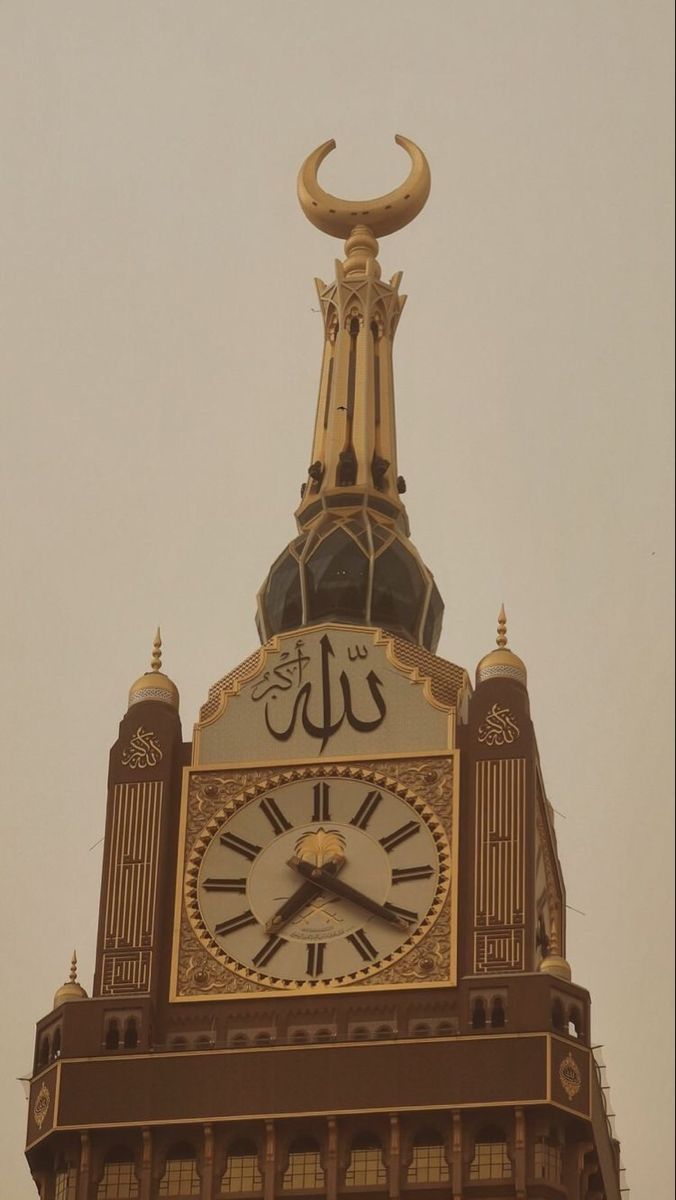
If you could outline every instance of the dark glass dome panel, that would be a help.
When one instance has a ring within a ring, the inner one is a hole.
[[[438,644],[441,633],[444,609],[444,604],[435,582],[433,582],[428,611],[423,634],[423,645],[434,653]]]
[[[420,566],[411,551],[396,538],[376,559],[374,575],[371,611],[372,623],[387,629],[403,629],[415,640],[417,640],[426,584]]]
[[[271,570],[267,587],[265,602],[268,624],[271,630],[276,631],[295,628],[303,624],[300,572],[299,564],[288,549],[277,561]]]
[[[308,620],[316,620],[329,616],[365,619],[368,577],[368,559],[351,536],[339,528],[325,538],[310,557],[305,566],[307,584]]]

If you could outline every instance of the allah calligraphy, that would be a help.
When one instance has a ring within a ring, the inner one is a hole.
[[[478,731],[478,741],[488,746],[502,746],[511,744],[517,740],[520,735],[520,730],[513,715],[507,707],[495,703],[487,714]]]
[[[140,725],[131,738],[129,744],[122,753],[122,764],[133,770],[154,767],[163,757],[162,751],[155,733],[146,730]]]
[[[581,1089],[582,1083],[582,1076],[579,1068],[577,1064],[569,1053],[562,1061],[559,1068],[559,1081],[571,1102]]]
[[[358,682],[365,685],[367,697],[357,713],[352,694],[358,681],[349,674],[350,664],[359,664],[368,658],[368,648],[362,644],[349,647],[347,668],[337,669],[335,650],[327,633],[319,641],[319,662],[313,662],[313,653],[305,653],[303,640],[297,641],[294,653],[282,652],[278,665],[266,672],[250,694],[254,703],[264,702],[264,718],[268,732],[279,742],[288,742],[299,726],[310,737],[321,742],[319,753],[323,751],[332,737],[346,724],[356,732],[367,733],[378,729],[385,719],[386,709],[382,681],[372,669]],[[284,721],[278,720],[279,709],[285,709]],[[288,693],[288,705],[279,703]]]
[[[40,1131],[50,1107],[51,1098],[51,1094],[47,1085],[43,1082],[38,1092],[33,1109],[33,1116],[35,1123]]]

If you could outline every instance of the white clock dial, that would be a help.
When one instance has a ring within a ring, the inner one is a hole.
[[[441,825],[426,806],[362,779],[312,777],[284,784],[241,804],[213,833],[202,854],[195,883],[203,942],[236,970],[272,983],[318,986],[338,985],[377,971],[413,946],[436,918],[448,889],[448,846]]]

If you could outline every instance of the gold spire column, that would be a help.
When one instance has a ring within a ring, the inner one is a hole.
[[[401,229],[420,212],[430,191],[430,171],[424,154],[412,141],[398,135],[396,140],[408,153],[412,167],[405,182],[391,193],[372,200],[342,200],[323,191],[317,180],[317,168],[336,143],[326,141],[305,160],[298,177],[298,197],[306,217],[321,230],[345,241],[345,259],[336,261],[336,280],[329,285],[316,279],[324,327],[324,350],[310,466],[295,516],[302,537],[295,539],[274,564],[258,596],[258,626],[263,640],[281,631],[329,620],[381,627],[434,650],[439,637],[443,605],[432,576],[409,539],[408,519],[401,497],[406,485],[398,473],[392,355],[394,336],[406,297],[399,295],[401,272],[382,282],[377,238]]]

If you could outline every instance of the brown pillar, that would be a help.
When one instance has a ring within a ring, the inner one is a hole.
[[[89,1200],[90,1160],[90,1140],[88,1132],[83,1131],[80,1136],[80,1159],[78,1177],[78,1190],[77,1194],[78,1200]]]
[[[390,1118],[389,1159],[389,1194],[390,1200],[399,1200],[400,1192],[400,1165],[401,1157],[399,1116],[391,1113]]]
[[[264,1182],[264,1200],[274,1200],[276,1185],[276,1152],[275,1128],[273,1121],[267,1121],[265,1127],[265,1159]]]
[[[328,1117],[328,1123],[327,1148],[325,1174],[326,1192],[326,1200],[336,1200],[338,1185],[338,1132],[337,1121],[335,1117]]]
[[[462,1118],[460,1112],[453,1112],[452,1117],[451,1169],[451,1179],[453,1200],[462,1200],[463,1189]]]
[[[213,1129],[211,1125],[205,1125],[203,1133],[203,1149],[201,1183],[201,1200],[212,1200],[213,1190],[214,1162],[214,1144]]]
[[[526,1193],[526,1127],[524,1111],[522,1108],[516,1108],[515,1114],[514,1154],[515,1184],[517,1200],[524,1200]]]
[[[140,1185],[140,1200],[152,1200],[152,1182],[153,1156],[152,1133],[150,1129],[142,1129],[142,1136],[141,1170]]]

